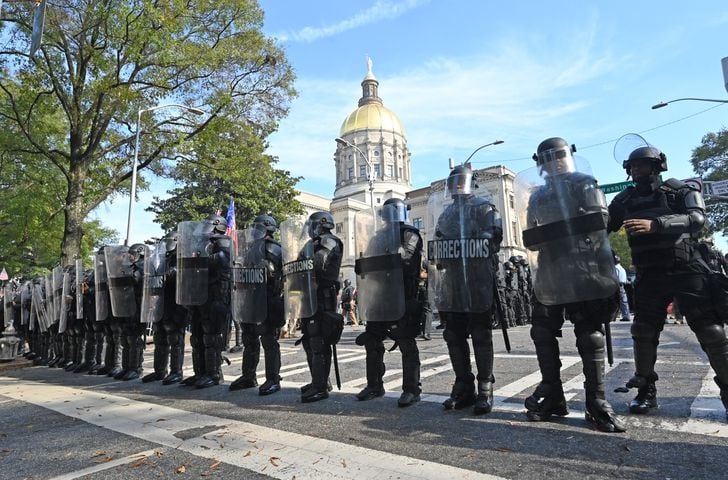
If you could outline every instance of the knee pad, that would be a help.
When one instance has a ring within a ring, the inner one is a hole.
[[[605,340],[604,336],[601,332],[597,331],[591,332],[584,332],[577,336],[576,341],[577,348],[580,350],[594,351],[605,347]]]
[[[190,338],[190,344],[192,348],[201,348],[204,346],[202,336],[192,335]]]
[[[446,327],[443,333],[443,339],[444,339],[446,343],[458,342],[465,339],[465,337],[463,336],[458,335],[457,332],[453,331],[453,330]]]
[[[413,338],[408,338],[404,339],[400,339],[398,342],[399,348],[403,355],[410,353],[414,353],[418,352],[417,343]]]
[[[725,331],[722,325],[712,324],[714,325],[706,325],[695,330],[696,336],[701,345],[707,346],[718,345],[725,343],[726,339]]]
[[[248,333],[244,333],[242,336],[242,345],[247,348],[257,346],[259,343],[259,336]]]
[[[311,352],[315,354],[322,353],[324,352],[324,341],[323,337],[316,336],[314,337],[310,337],[308,341]]]

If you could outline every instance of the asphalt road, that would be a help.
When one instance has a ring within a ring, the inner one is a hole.
[[[593,431],[583,419],[583,380],[572,329],[567,323],[561,343],[564,381],[571,414],[567,418],[541,423],[527,422],[522,403],[541,380],[527,326],[511,329],[512,353],[506,353],[498,331],[495,336],[496,405],[491,415],[474,416],[471,410],[444,411],[441,403],[449,393],[453,379],[445,345],[438,330],[431,341],[420,341],[423,395],[420,403],[408,408],[397,408],[401,379],[399,351],[385,354],[387,396],[359,403],[353,395],[365,386],[364,350],[353,342],[363,327],[346,327],[339,349],[343,387],[327,400],[312,404],[300,404],[298,387],[310,380],[302,348],[294,345],[295,338],[282,340],[284,390],[271,396],[259,397],[256,389],[230,392],[227,385],[240,374],[240,354],[229,354],[233,365],[224,367],[226,385],[201,390],[75,374],[42,366],[0,373],[0,478],[237,478],[323,479],[449,478],[565,479],[608,478],[642,479],[727,478],[728,427],[707,360],[687,326],[667,325],[662,336],[657,365],[659,410],[648,416],[628,415],[628,404],[633,394],[612,393],[633,374],[628,322],[613,324],[615,363],[607,373],[608,398],[618,413],[626,416],[627,433],[606,434]],[[144,366],[151,369],[151,345]]]

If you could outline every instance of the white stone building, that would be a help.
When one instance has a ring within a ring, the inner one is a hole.
[[[350,279],[355,284],[354,263],[354,219],[357,212],[379,205],[391,197],[403,199],[410,207],[410,221],[422,231],[425,242],[431,237],[435,221],[427,215],[427,202],[432,191],[443,191],[445,178],[438,180],[425,187],[413,190],[411,180],[411,159],[403,126],[395,113],[385,107],[378,93],[379,82],[372,73],[370,61],[368,71],[362,82],[362,95],[355,110],[344,119],[337,138],[334,156],[336,179],[334,194],[327,207],[327,198],[303,192],[297,197],[308,213],[318,210],[328,210],[334,218],[337,234],[344,242],[344,257],[342,263],[342,279]],[[521,228],[514,210],[513,180],[515,173],[501,165],[476,170],[478,187],[487,189],[503,218],[504,234],[500,256],[502,260],[514,255],[525,255],[521,239]]]

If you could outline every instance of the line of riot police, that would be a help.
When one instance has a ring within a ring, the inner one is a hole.
[[[543,381],[524,402],[529,420],[540,421],[569,414],[560,377],[559,337],[565,319],[572,321],[585,378],[586,420],[602,432],[621,432],[626,429],[606,399],[604,362],[609,348],[609,324],[617,307],[617,281],[607,233],[625,227],[637,272],[635,321],[632,327],[636,370],[626,387],[639,390],[629,409],[633,413],[646,413],[657,407],[655,359],[668,302],[676,296],[712,365],[723,402],[728,407],[728,344],[723,327],[726,312],[717,307],[709,268],[698,260],[697,236],[704,222],[702,197],[683,183],[672,179],[660,184],[658,174],[666,169],[666,156],[644,141],[622,157],[624,167],[637,183],[608,205],[593,176],[564,139],[556,137],[542,141],[534,155],[536,167],[518,174],[514,186],[528,260],[516,256],[501,264],[497,258],[503,233],[500,216],[486,189],[477,188],[470,164],[453,167],[443,190],[431,193],[427,210],[435,221],[433,238],[427,242],[429,303],[438,310],[455,379],[444,409],[472,408],[474,414],[487,414],[493,409],[493,327],[501,327],[508,350],[507,327],[529,324]],[[249,228],[229,238],[225,219],[215,214],[200,222],[183,222],[154,246],[107,246],[97,252],[94,269],[86,272],[78,262],[26,283],[14,294],[26,312],[28,341],[37,363],[131,380],[140,376],[145,325],[154,325],[154,371],[142,379],[204,388],[222,383],[222,354],[231,317],[241,325],[243,356],[241,376],[230,384],[230,391],[258,386],[256,370],[263,345],[266,381],[257,389],[261,396],[280,391],[281,356],[278,341],[281,326],[298,318],[312,382],[300,388],[302,404],[327,399],[332,388],[329,378],[333,366],[340,386],[336,347],[343,330],[343,317],[336,311],[343,246],[328,212],[317,212],[306,218],[290,218],[280,225],[280,243],[273,239],[279,225],[269,215],[258,216]],[[407,407],[420,400],[420,360],[416,343],[423,307],[420,272],[424,246],[420,232],[408,223],[404,201],[390,198],[379,208],[359,212],[355,219],[355,259],[359,312],[367,327],[355,342],[365,347],[367,386],[355,397],[362,402],[384,395],[384,339],[390,338],[402,353],[403,384],[398,406]],[[190,325],[193,375],[183,379],[184,331]]]

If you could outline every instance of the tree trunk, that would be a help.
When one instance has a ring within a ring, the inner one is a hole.
[[[83,227],[83,223],[88,213],[84,206],[83,195],[83,183],[86,177],[86,172],[82,171],[78,168],[74,168],[69,172],[68,181],[68,189],[66,199],[66,206],[64,210],[65,227],[64,228],[64,236],[61,248],[61,265],[68,265],[81,255],[81,244],[84,233]]]

